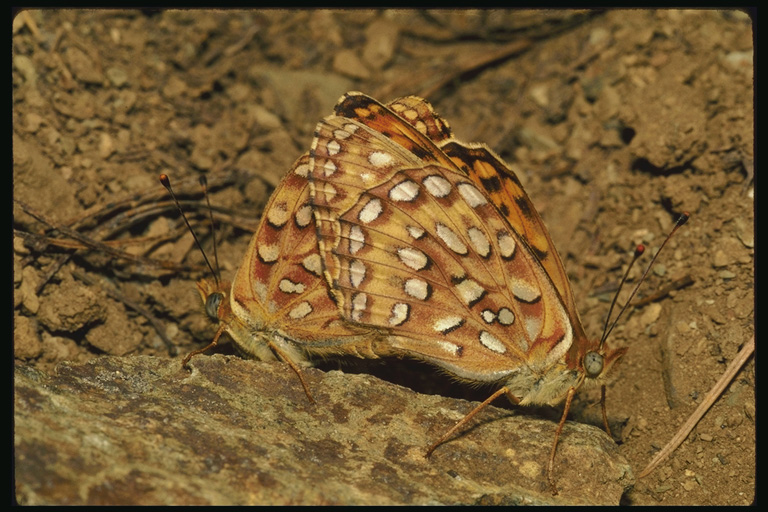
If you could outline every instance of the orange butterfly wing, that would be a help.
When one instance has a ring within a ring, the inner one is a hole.
[[[322,267],[316,243],[315,227],[310,204],[307,178],[309,157],[305,154],[297,161],[272,194],[256,232],[252,238],[229,290],[228,283],[221,283],[218,291],[226,294],[228,298],[219,305],[217,315],[240,349],[249,355],[263,360],[273,359],[269,345],[275,343],[294,361],[303,361],[307,357],[301,345],[310,344],[316,347],[316,353],[333,353],[356,352],[355,344],[367,345],[369,337],[364,335],[368,331],[341,321],[335,304],[330,298],[322,273]],[[198,285],[204,300],[217,290],[211,280],[204,280]]]
[[[379,104],[370,103],[351,109],[363,122],[340,116],[331,116],[318,125],[310,156],[312,199],[318,225],[318,241],[328,280],[346,320],[387,330],[394,346],[409,355],[434,362],[469,380],[497,381],[523,367],[529,368],[555,364],[573,343],[570,320],[550,279],[530,251],[522,250],[523,243],[499,212],[455,164],[421,133]]]

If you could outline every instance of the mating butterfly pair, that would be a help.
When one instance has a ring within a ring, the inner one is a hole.
[[[517,179],[501,159],[484,146],[456,142],[447,123],[436,114],[429,103],[417,97],[405,97],[384,105],[361,93],[348,93],[340,99],[333,114],[318,124],[310,152],[300,158],[275,191],[231,285],[203,279],[198,285],[209,315],[221,322],[212,345],[227,331],[242,351],[258,359],[283,359],[298,373],[309,399],[313,399],[298,367],[315,356],[350,355],[361,357],[406,356],[432,363],[469,382],[497,383],[501,389],[444,436],[430,451],[494,398],[503,393],[521,404],[556,404],[566,399],[566,408],[555,437],[548,474],[553,487],[552,468],[556,446],[573,394],[586,381],[600,379],[624,350],[608,350],[601,341],[588,341],[581,325],[565,270],[539,215]]]

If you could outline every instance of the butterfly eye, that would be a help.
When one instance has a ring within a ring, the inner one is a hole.
[[[602,355],[597,352],[591,351],[585,355],[584,360],[584,367],[586,374],[588,378],[595,378],[600,375],[603,369],[604,365],[604,359]]]
[[[224,297],[223,292],[216,292],[209,295],[207,299],[205,308],[207,313],[209,317],[215,320],[218,320],[218,309],[221,302]]]

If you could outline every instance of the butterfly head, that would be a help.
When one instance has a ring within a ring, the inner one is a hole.
[[[587,351],[584,355],[581,361],[581,366],[583,370],[585,378],[599,381],[604,379],[609,374],[612,367],[626,351],[626,348],[610,349],[603,344],[602,348],[594,349]]]
[[[229,282],[222,281],[218,282],[213,279],[202,279],[196,284],[205,308],[206,314],[213,320],[220,322],[227,322],[231,316],[231,307],[228,299],[229,291],[231,286]]]
[[[628,349],[625,347],[614,349],[611,348],[603,341],[588,342],[585,336],[581,342],[575,342],[567,358],[568,367],[575,368],[581,377],[581,383],[603,383],[609,374],[613,366],[624,354]]]

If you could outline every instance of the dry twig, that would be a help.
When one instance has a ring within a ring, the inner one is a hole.
[[[648,475],[682,443],[711,406],[717,399],[745,363],[754,352],[755,344],[754,336],[753,336],[743,347],[712,389],[708,392],[701,403],[662,450],[658,453],[640,474],[638,478],[643,478]]]

